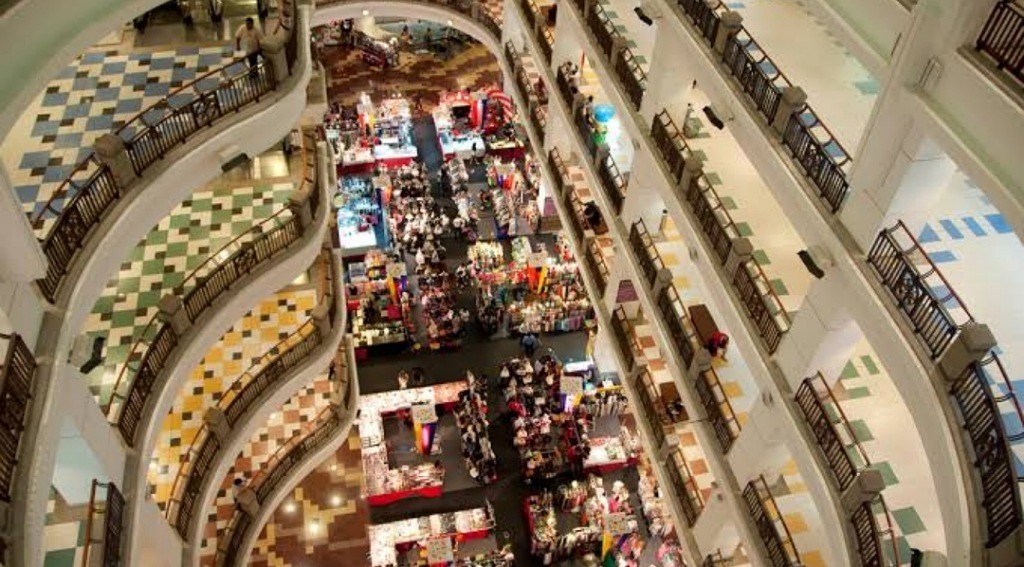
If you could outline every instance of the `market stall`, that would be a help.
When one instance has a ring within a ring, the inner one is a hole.
[[[386,248],[388,244],[382,208],[380,188],[377,179],[361,176],[347,176],[339,180],[339,190],[334,200],[334,206],[337,211],[336,217],[338,234],[338,242],[344,256],[364,254],[371,250]]]
[[[411,318],[411,297],[408,292],[408,280],[405,264],[393,256],[376,250],[367,253],[362,262],[349,262],[346,286],[346,305],[349,312],[350,330],[352,334],[356,352],[357,360],[365,360],[373,350],[386,351],[404,348],[415,328]]]
[[[333,147],[340,173],[347,175],[370,173],[378,169],[410,165],[419,153],[413,141],[410,105],[404,98],[398,97],[387,98],[375,104],[365,92],[354,107],[333,103],[324,119],[326,139]]]
[[[487,537],[495,530],[494,513],[489,503],[482,507],[401,520],[385,524],[372,525],[367,527],[370,550],[370,562],[373,567],[388,567],[401,564],[399,557],[413,552],[414,561],[425,560],[427,565],[437,564],[429,562],[430,553],[451,554],[450,560],[439,564],[446,565],[470,565],[480,561],[485,561],[482,565],[490,567],[510,567],[513,557],[510,553],[493,550],[482,557],[460,556],[456,549],[460,543]],[[440,545],[431,545],[436,540],[448,540]]]

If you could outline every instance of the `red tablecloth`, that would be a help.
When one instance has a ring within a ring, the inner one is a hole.
[[[375,168],[375,162],[366,162],[364,163],[345,164],[338,166],[339,173],[352,175],[355,174],[365,174],[372,173]]]
[[[525,148],[522,146],[516,146],[516,147],[496,149],[488,147],[487,154],[496,156],[507,162],[517,159],[523,159],[525,156]]]
[[[603,474],[608,473],[630,466],[634,466],[638,463],[636,458],[631,458],[623,462],[585,467],[584,472],[587,473],[592,473]]]
[[[429,498],[438,498],[442,496],[442,486],[437,486],[427,487],[416,489],[376,495],[372,495],[367,498],[369,505],[374,506],[383,506],[408,498],[418,497]]]
[[[381,159],[377,160],[377,164],[381,165],[383,167],[392,168],[404,166],[411,164],[413,161],[413,157],[397,157],[395,158]]]

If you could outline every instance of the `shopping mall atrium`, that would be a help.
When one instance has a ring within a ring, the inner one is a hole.
[[[1024,565],[1024,245],[1024,0],[0,0],[0,43],[7,54],[0,75],[0,345],[0,567],[534,567],[898,567],[1012,567]]]

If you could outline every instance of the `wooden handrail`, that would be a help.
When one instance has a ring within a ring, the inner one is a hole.
[[[721,264],[725,264],[732,249],[733,241],[739,237],[739,231],[725,206],[721,201],[713,185],[707,179],[704,174],[691,181],[686,190],[686,200],[693,212],[704,234],[708,239]]]
[[[703,348],[696,336],[696,331],[691,322],[674,283],[664,287],[656,300],[658,310],[670,332],[671,341],[687,368],[691,364],[697,350]]]
[[[613,50],[615,43],[615,39],[622,36],[615,27],[611,19],[607,14],[604,6],[597,2],[593,2],[585,19],[588,29],[590,29],[598,45],[601,49],[606,57],[610,59],[613,55]]]
[[[3,335],[6,342],[6,351],[0,371],[0,501],[10,503],[12,502],[15,477],[20,459],[22,437],[30,416],[33,384],[37,365],[34,355],[19,334],[12,333]]]
[[[1020,48],[1024,39],[1024,7],[1019,1],[1011,0],[1000,0],[994,7],[975,43],[976,50],[992,58],[998,69],[1003,71],[1020,83],[1024,83],[1024,53]]]
[[[660,272],[666,268],[664,263],[642,217],[631,225],[629,239],[635,253],[640,261],[643,274],[649,286],[654,285]]]
[[[689,527],[693,527],[705,507],[705,503],[690,469],[681,451],[677,449],[666,463],[670,479],[677,497],[683,509],[685,518]]]
[[[662,109],[662,111],[655,115],[652,125],[651,136],[663,160],[668,167],[673,179],[678,183],[681,178],[686,161],[692,153],[685,137],[672,118],[667,109]]]
[[[603,295],[607,288],[610,273],[606,262],[600,250],[600,247],[596,239],[591,239],[587,244],[587,254],[585,254],[587,262],[593,273],[599,288],[599,292]]]
[[[632,367],[637,364],[637,355],[643,351],[638,341],[633,324],[628,318],[623,307],[620,305],[613,310],[612,317],[612,321],[613,333],[623,354],[629,367]]]
[[[698,400],[704,408],[723,453],[727,454],[738,437],[742,429],[732,407],[731,402],[722,387],[716,372],[712,366],[701,372],[694,383]]]
[[[751,258],[738,264],[732,282],[738,293],[748,315],[757,328],[770,354],[775,352],[783,336],[791,327],[791,320],[782,303],[760,265],[757,261]]]
[[[120,567],[122,563],[122,556],[121,549],[124,520],[125,499],[113,482],[101,482],[97,479],[93,479],[91,485],[85,525],[85,536],[83,544],[81,567],[89,567],[96,562],[91,560],[92,548],[93,544],[102,543],[102,555],[98,564],[102,567]],[[102,537],[98,539],[93,538],[95,515],[103,513],[104,528]],[[101,488],[106,490],[105,499],[101,506],[98,499],[98,490]]]
[[[800,556],[793,539],[790,531],[762,474],[748,483],[743,492],[743,496],[749,511],[754,520],[759,535],[767,550],[770,562],[773,567],[796,567],[800,565]]]

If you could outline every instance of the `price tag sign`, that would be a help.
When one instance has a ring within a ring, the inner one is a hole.
[[[528,257],[527,262],[530,267],[540,268],[544,266],[547,259],[547,255],[543,252],[531,252]]]
[[[605,531],[613,536],[625,535],[632,532],[629,526],[628,518],[626,514],[619,512],[615,513],[610,513],[605,516]]]
[[[571,396],[579,395],[583,393],[583,377],[570,375],[569,376],[563,375],[560,380],[560,389],[561,393]]]
[[[427,559],[428,564],[432,565],[440,563],[447,564],[454,561],[454,553],[451,539],[447,537],[428,540],[426,545]]]
[[[399,278],[406,275],[406,267],[403,263],[393,262],[386,265],[386,270],[388,277],[395,278]]]
[[[411,406],[411,411],[412,417],[415,423],[425,424],[426,423],[434,423],[438,421],[438,418],[434,404],[430,403],[419,403]]]

